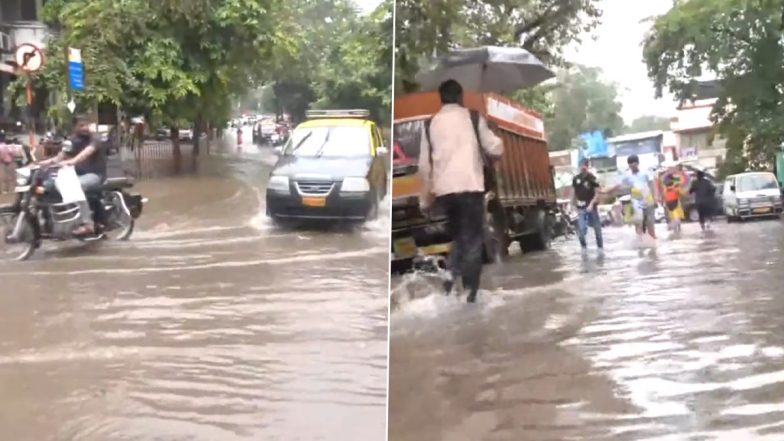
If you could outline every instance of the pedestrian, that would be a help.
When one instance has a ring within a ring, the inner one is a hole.
[[[660,179],[661,185],[660,192],[661,192],[668,222],[669,229],[675,233],[679,233],[681,229],[681,222],[686,217],[683,209],[682,198],[685,192],[686,185],[688,178],[680,163],[670,163]]]
[[[241,126],[238,126],[237,129],[237,144],[241,146],[242,144],[242,130]]]
[[[628,206],[632,213],[630,217],[634,225],[638,237],[642,242],[646,233],[652,239],[656,240],[655,223],[655,214],[656,204],[654,196],[654,185],[650,176],[639,168],[639,159],[637,155],[632,155],[627,158],[627,162],[630,170],[622,179],[621,183],[607,190],[607,192],[612,192],[616,191],[620,188],[629,189],[631,202]]]
[[[420,143],[419,170],[422,186],[420,201],[423,212],[427,213],[434,203],[444,208],[448,221],[448,227],[453,243],[450,255],[448,280],[443,284],[447,294],[451,292],[457,280],[462,278],[463,288],[469,291],[467,302],[475,302],[479,287],[482,267],[483,231],[485,216],[484,195],[485,191],[484,158],[498,159],[503,151],[503,143],[490,129],[487,121],[476,112],[470,111],[463,106],[463,88],[456,80],[448,80],[440,85],[439,91],[442,107],[424,126]]]
[[[574,177],[572,182],[573,192],[572,203],[577,208],[578,214],[577,220],[578,226],[578,237],[582,250],[587,250],[586,234],[589,226],[593,226],[595,234],[597,248],[602,251],[603,247],[602,228],[600,217],[598,212],[599,184],[596,176],[589,171],[589,160],[584,158],[581,162],[581,170],[579,174]]]
[[[696,174],[696,180],[692,182],[689,192],[695,196],[695,204],[699,217],[699,221],[702,231],[709,230],[712,219],[712,215],[715,209],[715,194],[716,190],[714,185],[707,178],[703,170],[698,170]]]
[[[667,211],[667,216],[669,229],[675,233],[679,233],[681,222],[684,217],[681,201],[681,188],[672,175],[667,174],[662,179],[664,204]]]

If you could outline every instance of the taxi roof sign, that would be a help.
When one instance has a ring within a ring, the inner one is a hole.
[[[365,109],[348,109],[344,110],[310,110],[306,111],[306,116],[308,119],[327,118],[367,118],[370,116],[370,112]]]

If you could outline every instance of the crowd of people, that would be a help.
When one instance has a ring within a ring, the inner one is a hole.
[[[592,227],[595,233],[597,249],[603,250],[602,227],[598,210],[599,199],[604,195],[611,195],[621,192],[629,194],[621,199],[624,221],[634,226],[638,236],[642,241],[646,235],[656,241],[655,214],[657,206],[664,206],[669,230],[676,234],[681,233],[681,223],[685,216],[683,200],[687,195],[694,195],[696,210],[699,216],[699,223],[703,231],[710,229],[712,215],[716,202],[715,197],[716,189],[703,171],[696,171],[696,177],[692,179],[681,164],[673,161],[665,165],[665,169],[659,176],[653,176],[640,168],[639,158],[635,155],[630,155],[627,160],[629,171],[624,175],[619,184],[603,189],[596,176],[590,172],[590,162],[585,158],[581,163],[581,171],[573,178],[573,204],[578,211],[577,224],[578,239],[582,249],[587,249],[587,238],[588,228]]]

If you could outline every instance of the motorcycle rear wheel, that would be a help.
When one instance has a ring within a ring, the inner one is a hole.
[[[0,207],[0,231],[3,235],[0,239],[0,261],[23,261],[29,259],[35,251],[36,245],[35,234],[32,227],[29,222],[25,222],[21,233],[21,240],[16,243],[8,243],[6,239],[11,233],[16,223],[19,214],[12,211],[3,210]]]
[[[109,224],[103,233],[109,240],[125,241],[129,239],[134,231],[135,221],[121,199],[121,196],[114,192],[111,197],[111,203],[112,209],[107,215]]]

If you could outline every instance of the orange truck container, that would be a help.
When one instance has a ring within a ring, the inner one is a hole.
[[[550,243],[557,205],[555,188],[542,119],[537,113],[499,95],[465,91],[464,104],[467,108],[479,111],[487,120],[497,125],[495,132],[504,142],[504,154],[486,178],[485,262],[493,262],[507,254],[509,245],[517,241],[524,252],[547,249]],[[422,92],[396,97],[394,111],[394,142],[392,238],[393,267],[402,265],[406,267],[419,257],[448,254],[451,240],[447,232],[445,216],[437,210],[428,217],[419,211],[420,180],[417,171],[420,144],[425,122],[440,110],[441,103],[437,92]]]

